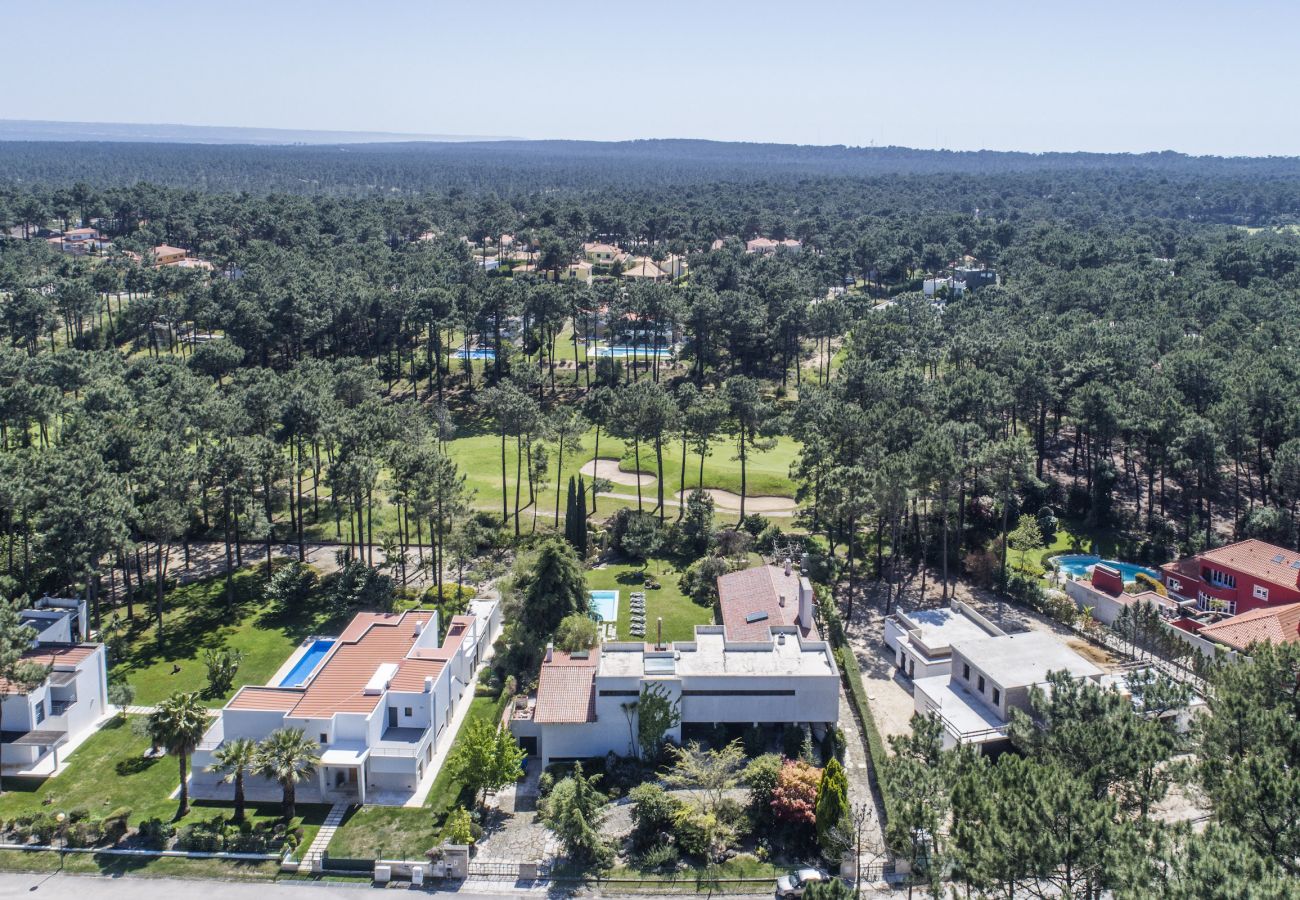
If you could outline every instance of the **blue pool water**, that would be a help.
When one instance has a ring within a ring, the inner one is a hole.
[[[615,590],[593,590],[589,592],[592,606],[602,622],[617,622],[619,591]]]
[[[614,347],[598,347],[593,350],[597,357],[623,358],[635,356],[639,358],[652,358],[657,355],[661,358],[671,358],[671,350],[660,347],[657,352],[653,347],[637,348],[639,347],[616,346]]]
[[[324,656],[328,653],[335,641],[328,639],[315,640],[280,683],[279,686],[294,687],[302,685],[316,668]]]
[[[1091,555],[1064,555],[1053,558],[1062,573],[1070,574],[1076,578],[1085,577],[1097,563],[1103,562],[1107,565],[1119,570],[1125,582],[1136,582],[1136,573],[1141,572],[1158,579],[1159,574],[1156,570],[1135,564],[1109,560],[1102,560],[1099,556]]]
[[[458,359],[495,360],[495,351],[491,349],[481,348],[469,349],[471,350],[461,349],[456,351],[455,356]]]

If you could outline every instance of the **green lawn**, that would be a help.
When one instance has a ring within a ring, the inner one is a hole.
[[[176,691],[205,691],[207,684],[204,651],[225,647],[240,650],[244,656],[231,691],[220,696],[203,696],[207,704],[220,707],[242,684],[264,684],[283,663],[302,639],[327,625],[324,616],[309,612],[291,617],[266,608],[263,602],[264,568],[258,567],[239,570],[233,575],[235,602],[233,612],[224,599],[224,576],[179,586],[165,596],[164,642],[160,648],[150,610],[137,605],[136,618],[110,674],[110,680],[124,679],[136,688],[135,704],[153,705]]]
[[[700,606],[682,593],[678,585],[681,573],[669,560],[651,558],[645,572],[660,583],[660,588],[655,590],[644,589],[642,581],[642,566],[632,563],[615,563],[585,572],[588,589],[614,589],[620,591],[618,618],[618,635],[620,640],[639,640],[630,634],[631,612],[629,595],[633,591],[646,590],[646,640],[654,641],[657,618],[663,617],[663,637],[665,641],[689,641],[694,639],[694,626],[698,624],[711,624],[714,619],[712,607]]]
[[[420,859],[436,842],[448,813],[458,805],[468,805],[472,799],[466,796],[464,784],[454,779],[445,765],[436,778],[423,807],[416,808],[365,806],[352,811],[337,831],[327,850],[336,857],[369,859],[380,858]],[[474,720],[498,721],[508,699],[503,694],[497,697],[474,695],[461,730]]]
[[[61,861],[58,852],[0,851],[0,871],[44,873],[58,871],[81,874],[96,874],[114,877],[126,875],[134,876],[239,881],[277,880],[279,874],[279,862],[251,862],[217,859],[191,859],[175,857],[130,857],[105,854],[66,853]]]
[[[177,800],[170,795],[179,785],[178,760],[174,757],[144,758],[149,746],[148,739],[135,733],[128,720],[120,718],[110,722],[75,750],[64,773],[50,779],[4,779],[4,794],[0,796],[0,820],[42,810],[67,811],[80,807],[86,808],[92,817],[101,817],[124,806],[132,811],[129,821],[133,827],[145,818],[158,817],[170,822],[177,810]],[[195,800],[185,822],[207,820],[231,814],[230,804]],[[326,806],[299,805],[298,814],[304,818],[305,842],[313,837],[328,810]],[[254,820],[279,818],[280,812],[277,804],[249,806],[249,816]]]
[[[1009,567],[1017,568],[1031,575],[1040,576],[1047,572],[1046,561],[1053,556],[1073,553],[1096,554],[1106,558],[1116,559],[1121,536],[1112,528],[1088,528],[1083,523],[1061,520],[1052,541],[1040,550],[1029,551],[1023,554],[1011,549],[1007,557]]]

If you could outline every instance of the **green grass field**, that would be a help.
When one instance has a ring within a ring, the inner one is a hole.
[[[109,722],[74,751],[64,772],[51,779],[4,779],[4,794],[0,796],[0,818],[8,819],[39,811],[68,811],[81,807],[87,809],[92,817],[102,817],[122,807],[131,809],[130,822],[133,826],[145,818],[157,817],[170,822],[177,810],[177,800],[170,795],[179,787],[179,769],[176,757],[145,758],[150,741],[135,732],[128,719],[120,718]],[[231,814],[230,804],[194,800],[190,813],[180,824],[213,819]],[[304,819],[305,841],[310,842],[329,808],[318,805],[299,805],[297,812]],[[279,818],[279,804],[250,805],[248,812],[253,821]]]
[[[714,620],[713,609],[695,603],[681,592],[678,583],[681,573],[670,561],[651,558],[645,572],[660,584],[660,589],[650,590],[643,587],[642,566],[632,563],[615,563],[585,572],[588,588],[593,590],[612,589],[620,591],[618,615],[618,640],[640,640],[630,634],[631,615],[630,592],[644,590],[646,595],[646,629],[645,640],[654,641],[656,632],[656,619],[663,618],[663,637],[665,641],[693,641],[695,624],[711,624]]]
[[[261,566],[239,570],[233,575],[235,601],[233,613],[224,599],[225,582],[223,576],[190,583],[170,591],[165,599],[164,642],[160,647],[151,610],[137,605],[135,622],[118,654],[119,660],[110,671],[110,680],[124,679],[136,689],[135,704],[153,705],[176,691],[206,691],[207,681],[204,652],[224,647],[241,650],[243,658],[231,691],[219,696],[202,695],[207,704],[220,707],[241,685],[266,683],[301,640],[327,624],[326,617],[309,612],[287,617],[262,605],[264,570]]]

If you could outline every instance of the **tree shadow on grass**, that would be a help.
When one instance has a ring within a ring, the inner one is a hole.
[[[119,777],[128,777],[140,774],[148,770],[158,763],[160,757],[153,757],[135,756],[128,759],[120,760],[115,766],[115,771]]]

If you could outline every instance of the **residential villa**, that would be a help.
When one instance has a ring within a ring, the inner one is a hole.
[[[775,253],[779,250],[791,252],[800,252],[802,248],[802,242],[791,238],[776,240],[760,236],[746,241],[745,245],[746,253],[767,255]]]
[[[1160,566],[1162,579],[1171,597],[1195,602],[1195,609],[1234,615],[1258,608],[1300,602],[1300,554],[1259,540],[1250,539],[1205,551],[1194,556]]]
[[[649,257],[640,256],[629,258],[624,265],[621,275],[623,279],[631,281],[646,281],[657,282],[670,280],[670,275]]]
[[[44,682],[30,689],[0,679],[0,770],[5,775],[48,777],[58,772],[62,760],[102,725],[115,712],[107,700],[106,657],[104,644],[86,642],[86,611],[83,601],[43,598],[32,608],[21,611],[21,619],[38,633],[31,648],[23,654],[23,660],[50,668]]]
[[[153,248],[153,252],[154,262],[156,266],[161,267],[175,264],[187,258],[189,251],[169,245],[163,244]]]
[[[666,737],[678,743],[701,729],[719,724],[811,727],[816,734],[839,721],[839,676],[831,646],[819,637],[813,618],[812,588],[807,579],[780,567],[760,566],[718,578],[723,625],[696,625],[693,641],[603,643],[588,651],[567,653],[548,646],[534,696],[517,698],[510,727],[524,749],[547,765],[555,761],[632,754],[637,700],[644,689],[656,685],[679,710],[681,722]]]
[[[1103,686],[1103,670],[1071,649],[1052,634],[1030,631],[1016,634],[991,634],[959,638],[950,645],[949,673],[914,679],[913,684],[915,711],[922,715],[934,714],[942,724],[944,747],[952,747],[959,743],[991,745],[1007,741],[1012,708],[1030,712],[1030,691],[1033,686],[1046,684],[1048,672],[1067,672],[1073,679],[1085,679]]]
[[[919,610],[908,612],[898,611],[886,619],[884,627],[884,639],[887,646],[893,651],[896,665],[901,673],[911,679],[936,677],[950,674],[953,642],[989,636],[1005,635],[1003,631],[973,609],[959,601],[953,601],[950,607]]]
[[[459,708],[472,698],[477,672],[500,626],[500,611],[497,601],[474,600],[467,614],[452,617],[441,645],[437,611],[414,610],[399,614],[359,613],[337,638],[309,638],[286,662],[266,686],[245,686],[225,705],[194,754],[191,791],[199,798],[229,798],[232,788],[208,769],[222,744],[235,738],[262,739],[278,728],[299,728],[321,744],[315,783],[299,787],[300,800],[398,805],[420,802],[433,783],[441,756],[455,735],[450,727]],[[278,795],[278,787],[263,779],[249,778],[249,797]]]
[[[608,243],[600,242],[589,242],[583,244],[582,248],[585,259],[592,264],[606,267],[611,266],[616,262],[621,262],[627,259],[628,255],[616,246]]]

